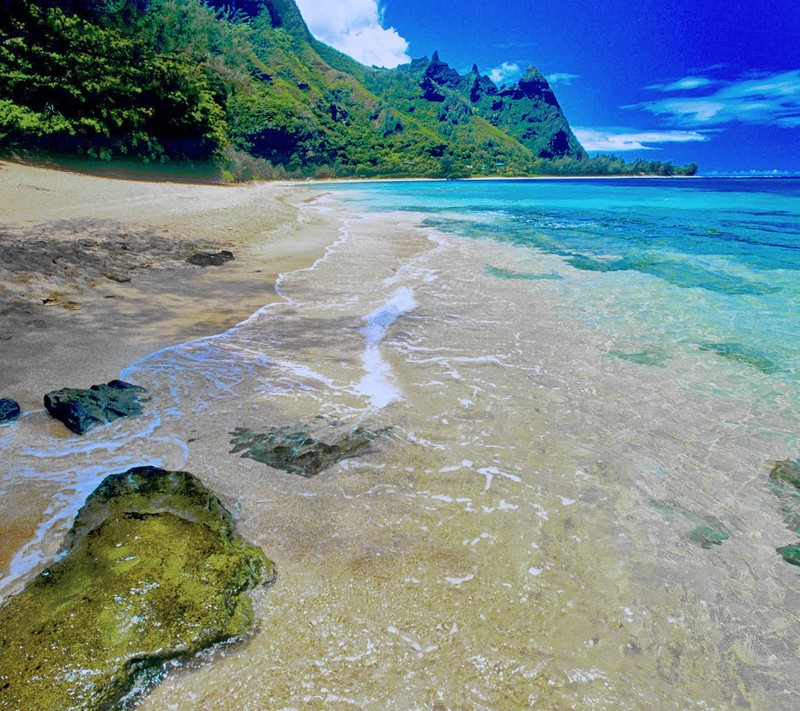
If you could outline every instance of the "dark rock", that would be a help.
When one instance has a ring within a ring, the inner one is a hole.
[[[419,86],[422,91],[422,95],[425,100],[435,102],[440,102],[444,101],[446,97],[439,87],[431,78],[426,76],[419,84]]]
[[[425,69],[425,76],[429,78],[438,85],[456,89],[462,84],[462,78],[458,71],[450,67],[447,63],[443,62],[439,59],[438,51],[435,51],[432,59]]]
[[[344,459],[367,452],[375,438],[384,434],[386,430],[375,431],[356,426],[350,426],[324,420],[305,426],[291,426],[268,431],[264,433],[255,433],[247,428],[237,428],[232,434],[230,454],[243,452],[241,456],[259,461],[269,466],[306,477],[310,477]]]
[[[216,497],[191,474],[148,467],[139,467],[106,478],[89,498],[77,516],[61,558],[0,609],[0,673],[3,707],[48,710],[71,708],[92,709],[113,708],[132,687],[139,690],[162,677],[165,662],[183,660],[216,643],[244,635],[253,625],[252,602],[245,591],[274,579],[274,567],[258,547],[247,544],[236,531],[231,515]]]
[[[17,419],[21,413],[20,405],[15,400],[8,398],[0,398],[0,424],[13,421]]]
[[[800,536],[800,461],[787,460],[776,462],[771,471],[769,477],[768,489],[776,496],[780,506],[780,511],[788,528]]]
[[[702,525],[693,529],[689,535],[690,540],[704,548],[708,549],[716,545],[721,545],[724,541],[728,540],[728,535],[724,532],[707,525]]]
[[[213,266],[220,266],[226,262],[234,260],[234,256],[229,250],[222,250],[216,253],[208,252],[198,252],[188,257],[186,261],[191,264],[202,267]]]
[[[477,67],[474,66],[474,77],[470,85],[469,92],[469,98],[472,103],[477,103],[483,96],[493,96],[497,95],[499,90],[492,80],[487,76],[482,76],[477,73]],[[502,106],[502,102],[500,102],[500,107]]]
[[[93,385],[87,390],[82,389],[66,388],[46,394],[44,398],[44,404],[50,414],[61,421],[72,431],[77,434],[83,434],[97,425],[109,423],[121,417],[138,416],[142,411],[142,400],[140,395],[147,392],[144,388],[119,380],[112,380],[107,384]]]

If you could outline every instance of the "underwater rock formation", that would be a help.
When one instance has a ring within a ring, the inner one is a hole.
[[[236,531],[231,515],[214,494],[190,473],[149,467],[139,467],[107,477],[87,500],[77,516],[58,560],[0,608],[0,708],[49,710],[110,708],[134,688],[140,691],[163,675],[165,661],[185,659],[216,643],[244,635],[253,625],[252,601],[243,593],[275,578],[273,565],[258,547],[246,543]]]
[[[269,430],[264,433],[256,433],[247,428],[239,427],[232,434],[230,453],[244,452],[240,456],[256,460],[269,466],[306,477],[311,477],[342,460],[367,451],[375,438],[386,430],[375,431],[356,426],[350,426],[324,420],[320,423],[315,423],[304,426],[293,426]]]
[[[800,535],[800,461],[787,460],[776,462],[769,475],[769,485],[772,492],[777,496],[781,503],[781,512],[788,527],[795,533]],[[792,544],[775,549],[787,563],[800,566],[800,545]]]

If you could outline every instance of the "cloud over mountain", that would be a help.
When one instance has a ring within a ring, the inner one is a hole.
[[[296,0],[298,7],[312,34],[318,39],[348,55],[365,65],[391,68],[410,61],[407,41],[393,28],[383,28],[383,5],[377,0],[338,0],[330,3],[317,0]]]

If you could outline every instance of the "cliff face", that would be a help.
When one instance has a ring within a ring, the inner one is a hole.
[[[294,172],[343,175],[423,175],[506,172],[526,174],[543,158],[585,156],[544,76],[532,67],[515,86],[500,88],[475,68],[463,76],[434,54],[393,70],[369,68],[312,38],[294,0],[33,0],[4,0],[9,10],[0,17],[0,143],[110,156],[122,152],[153,158],[176,157],[205,158],[232,151],[260,157]]]

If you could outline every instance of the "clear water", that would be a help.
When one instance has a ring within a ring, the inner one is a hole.
[[[334,189],[347,191],[348,199],[370,210],[425,212],[427,225],[465,237],[496,240],[558,256],[575,269],[602,274],[590,285],[609,312],[596,309],[592,317],[611,329],[620,317],[635,320],[637,330],[660,349],[699,348],[770,374],[780,373],[784,382],[796,389],[800,372],[800,341],[796,337],[800,308],[800,180],[705,179],[669,180],[615,180],[380,183],[360,185],[356,193],[345,185]],[[500,278],[546,279],[560,276],[552,273],[499,272],[490,267],[488,272]]]
[[[108,471],[146,462],[194,472],[238,513],[243,536],[261,545],[278,566],[278,583],[259,600],[261,627],[245,645],[218,650],[172,674],[141,705],[151,709],[374,708],[710,708],[793,709],[798,707],[800,574],[775,549],[798,540],[766,479],[775,460],[800,457],[798,436],[800,185],[794,181],[600,181],[362,183],[325,186],[327,195],[308,208],[339,224],[339,237],[313,267],[283,275],[278,288],[285,301],[265,307],[226,333],[155,353],[121,374],[153,395],[144,416],[69,439],[48,425],[45,413],[31,413],[3,431],[4,488],[38,485],[52,494],[35,539],[20,550],[0,589],[7,593],[47,561],[80,501]],[[379,449],[306,480],[230,454],[230,433],[241,425],[257,432],[320,416],[391,431]]]

